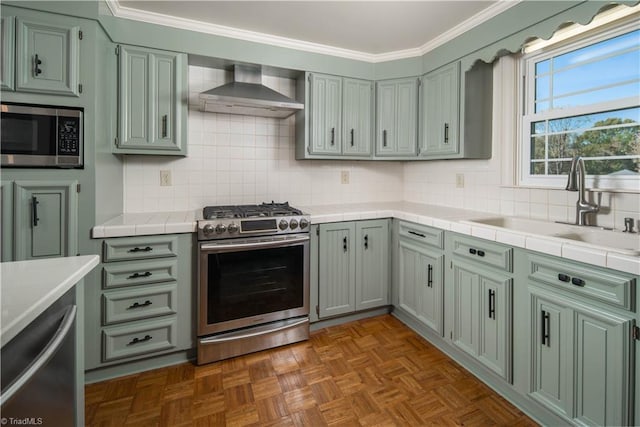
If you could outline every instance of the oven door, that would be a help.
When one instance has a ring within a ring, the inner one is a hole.
[[[202,336],[309,314],[309,236],[305,234],[290,234],[292,235],[227,240],[199,243],[199,310],[198,335]]]

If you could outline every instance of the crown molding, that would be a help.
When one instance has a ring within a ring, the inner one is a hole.
[[[524,0],[501,0],[461,23],[448,31],[418,47],[401,50],[375,54],[289,38],[263,33],[250,31],[189,19],[171,16],[122,6],[118,0],[104,0],[111,13],[116,17],[192,31],[279,47],[373,63],[418,57],[442,45],[469,30],[496,16]]]

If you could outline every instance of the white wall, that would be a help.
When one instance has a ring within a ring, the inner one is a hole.
[[[189,70],[190,96],[188,158],[170,158],[159,156],[125,156],[124,176],[125,188],[125,212],[138,212],[195,210],[207,205],[258,203],[265,201],[288,201],[293,205],[325,204],[403,200],[477,210],[492,213],[550,220],[570,221],[574,219],[577,193],[558,190],[520,188],[502,185],[505,165],[509,164],[514,142],[500,130],[506,128],[495,121],[492,159],[486,160],[409,162],[303,161],[294,160],[294,118],[281,120],[198,112],[198,92],[229,82],[232,73],[192,66]],[[602,211],[598,216],[599,225],[623,228],[623,218],[629,216],[638,219],[640,210],[640,194],[603,193]],[[293,80],[264,76],[264,84],[291,97],[295,96],[295,86]],[[159,186],[161,170],[171,170],[173,186]],[[350,173],[350,183],[345,185],[340,182],[342,170]],[[464,188],[456,188],[456,174],[464,174]]]

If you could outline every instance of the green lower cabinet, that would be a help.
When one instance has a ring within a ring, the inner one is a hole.
[[[73,181],[56,182],[34,181],[15,181],[13,187],[14,207],[13,211],[14,227],[13,246],[14,244],[13,256],[14,260],[24,260],[66,256],[75,256],[77,252],[77,182]]]
[[[453,273],[453,298],[451,307],[453,318],[452,340],[453,344],[476,358],[487,367],[506,380],[510,382],[511,370],[511,297],[512,279],[501,274],[483,270],[476,265],[459,261],[454,259],[451,264]]]
[[[318,271],[319,283],[318,311],[319,319],[382,306],[389,304],[389,291],[388,220],[365,221],[319,224],[319,267]]]
[[[399,271],[398,292],[399,306],[405,310],[441,336],[443,333],[443,269],[444,255],[440,252],[422,247],[410,241],[400,239],[399,244],[398,271]]]
[[[584,305],[558,294],[530,286],[532,334],[531,374],[532,378],[530,396],[545,407],[577,425],[626,425],[630,424],[629,412],[631,379],[630,362],[633,352],[630,336],[634,322],[632,318],[613,314],[595,306]]]
[[[13,212],[12,208],[13,204],[13,182],[2,181],[0,184],[0,213],[1,217],[0,221],[0,230],[1,244],[0,248],[1,262],[6,262],[13,261]]]

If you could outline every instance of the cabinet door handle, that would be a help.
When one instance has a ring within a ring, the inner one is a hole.
[[[428,277],[428,284],[427,282],[428,287],[433,287],[433,266],[430,264],[428,264],[428,271],[427,269]]]
[[[143,303],[136,302],[134,303],[127,308],[129,309],[133,309],[140,308],[152,305],[152,302],[149,300],[147,300]]]
[[[350,144],[353,148],[354,144],[354,129],[351,129],[350,134]]]
[[[365,235],[364,238],[364,249],[367,250],[368,248],[368,235]]]
[[[473,248],[469,248],[469,253],[473,255],[476,255],[477,254],[477,250]]]
[[[542,341],[542,345],[546,345],[546,346],[550,347],[550,336],[549,332],[550,324],[550,316],[548,312],[544,310],[541,311],[542,316],[541,317]]]
[[[134,279],[144,277],[149,277],[153,274],[151,272],[147,271],[143,273],[139,273],[137,272],[127,277],[129,279]]]
[[[36,196],[32,196],[32,221],[33,227],[39,226],[38,225],[38,221],[40,220],[38,215],[38,211],[37,207],[39,203]]]
[[[128,343],[128,345],[132,345],[142,343],[148,341],[152,339],[152,336],[148,335],[146,335],[142,338],[133,338],[133,340]]]
[[[154,249],[148,246],[143,248],[137,247],[129,250],[127,251],[131,253],[144,252],[150,252]]]
[[[408,233],[422,238],[426,238],[426,236],[424,234],[412,231],[408,231]]]
[[[330,145],[333,146],[335,145],[335,127],[334,127],[332,128],[331,129],[331,136]]]
[[[347,237],[344,237],[343,240],[343,248],[344,252],[347,252],[348,248],[347,243]]]
[[[38,54],[35,54],[34,61],[34,75],[37,76],[41,74],[42,73],[42,69],[38,66],[42,64],[42,60],[40,59],[39,58]]]
[[[383,130],[383,147],[387,147],[387,130],[385,130],[387,129]]]
[[[489,306],[489,310],[488,317],[495,320],[495,290],[491,289],[490,288],[488,292]]]
[[[481,250],[477,250],[477,255],[481,257],[484,257],[485,256],[485,252]]]
[[[585,281],[582,279],[574,277],[574,278],[571,279],[571,283],[574,285],[582,287],[585,286]]]
[[[162,138],[166,138],[167,136],[167,123],[168,117],[167,115],[163,115],[162,118]]]
[[[446,123],[444,125],[444,143],[447,144],[449,143],[449,125],[450,124]]]
[[[558,273],[558,280],[562,281],[563,282],[569,282],[571,277],[565,274],[560,273],[559,275]]]

